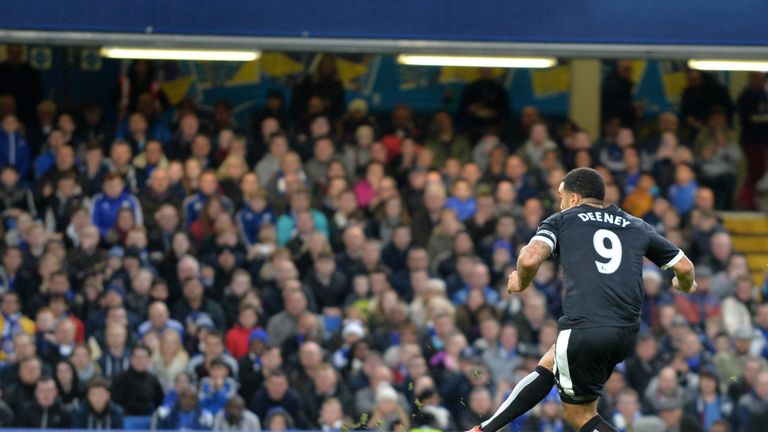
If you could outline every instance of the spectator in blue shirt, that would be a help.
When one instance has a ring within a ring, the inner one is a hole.
[[[476,210],[476,203],[475,199],[472,195],[472,190],[469,184],[469,182],[461,178],[455,181],[451,190],[451,197],[447,199],[446,207],[455,210],[458,218],[462,223],[473,216]]]
[[[223,205],[226,210],[231,213],[234,209],[234,205],[230,199],[224,195],[219,193],[219,185],[217,176],[215,171],[207,170],[200,174],[198,185],[198,191],[192,195],[189,196],[183,201],[182,206],[184,221],[187,228],[201,216],[203,208],[210,198],[215,195],[219,195]]]
[[[101,235],[105,236],[107,232],[113,228],[117,220],[119,211],[124,208],[128,208],[132,210],[134,214],[134,220],[137,226],[143,225],[143,216],[140,205],[139,200],[129,192],[125,190],[125,181],[121,175],[117,173],[109,173],[105,178],[103,186],[103,192],[94,196],[92,211],[92,221],[99,229]]]
[[[238,384],[230,375],[230,371],[227,365],[223,360],[217,358],[212,360],[208,370],[208,376],[202,379],[200,383],[199,394],[200,404],[203,409],[215,415],[223,409],[230,398],[237,394],[238,388]]]
[[[30,147],[26,141],[19,132],[20,125],[18,120],[15,115],[9,114],[4,117],[0,123],[0,167],[8,165],[15,166],[22,180],[26,179],[30,172],[31,164],[31,154]]]
[[[315,209],[311,208],[310,196],[308,190],[303,187],[292,192],[290,198],[290,211],[282,215],[277,221],[277,241],[278,245],[283,246],[294,236],[296,227],[296,216],[299,212],[306,211],[310,211],[314,222],[315,229],[324,235],[329,239],[329,225],[327,217],[321,212]]]
[[[488,304],[495,304],[500,301],[500,297],[497,291],[492,288],[488,285],[490,282],[490,276],[488,267],[483,262],[478,262],[474,265],[468,281],[466,285],[454,295],[453,300],[454,304],[460,305],[466,303],[471,290],[481,290],[484,292],[485,298]]]
[[[669,189],[668,193],[670,202],[683,218],[695,207],[695,196],[698,188],[693,167],[689,164],[685,163],[681,163],[676,166],[675,175],[675,183]]]
[[[163,407],[157,410],[155,414],[156,427],[152,429],[165,430],[178,430],[182,429],[191,430],[206,430],[211,429],[213,422],[213,415],[202,408],[198,401],[198,396],[193,388],[185,388],[178,394],[178,402],[173,408],[169,409]]]
[[[245,245],[249,248],[259,242],[259,231],[261,226],[266,223],[275,224],[276,217],[268,203],[267,196],[264,191],[259,190],[252,196],[246,198],[242,209],[237,213],[236,218],[239,230]]]

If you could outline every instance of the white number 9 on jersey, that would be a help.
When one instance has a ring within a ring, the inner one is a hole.
[[[601,229],[595,232],[593,239],[594,248],[598,255],[608,260],[607,262],[595,261],[597,269],[600,273],[607,274],[612,274],[619,268],[622,258],[622,246],[619,237],[611,230]],[[606,248],[606,238],[609,244]]]

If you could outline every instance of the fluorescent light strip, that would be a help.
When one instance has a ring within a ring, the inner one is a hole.
[[[409,65],[432,66],[480,67],[517,68],[547,68],[557,65],[557,59],[549,57],[502,57],[480,56],[459,56],[425,55],[400,54],[397,59],[399,63]]]
[[[691,59],[688,61],[688,65],[691,69],[715,71],[751,71],[768,72],[768,61],[740,60],[727,60],[723,59],[719,60],[715,59]]]
[[[201,49],[174,49],[152,48],[124,47],[102,47],[100,51],[101,55],[108,58],[127,59],[146,59],[169,60],[188,60],[211,61],[251,61],[259,58],[261,52],[255,51],[243,51],[223,50]]]

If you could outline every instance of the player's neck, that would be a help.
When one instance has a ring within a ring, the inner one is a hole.
[[[576,206],[586,205],[597,208],[603,208],[603,205],[601,201],[591,198],[585,198],[587,199],[583,199],[576,203]]]

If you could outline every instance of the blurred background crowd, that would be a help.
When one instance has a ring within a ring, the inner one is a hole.
[[[734,251],[732,236],[723,226],[723,210],[767,209],[768,100],[765,75],[755,73],[737,101],[711,75],[691,70],[679,112],[666,112],[647,122],[632,97],[631,65],[621,61],[602,83],[602,134],[594,137],[571,121],[550,121],[530,105],[513,113],[505,86],[484,70],[463,90],[459,111],[414,112],[404,104],[387,113],[372,113],[364,99],[347,100],[330,55],[287,96],[272,90],[247,124],[236,124],[226,99],[205,111],[188,99],[172,107],[152,76],[152,63],[136,60],[114,86],[117,119],[107,119],[98,103],[64,109],[41,97],[36,73],[11,46],[8,60],[0,65],[0,200],[2,243],[0,266],[0,425],[7,427],[117,429],[355,430],[467,429],[487,418],[555,341],[562,308],[562,276],[555,256],[543,265],[531,287],[520,295],[507,296],[505,286],[519,249],[529,241],[542,219],[559,210],[558,187],[566,171],[575,167],[595,167],[607,182],[606,200],[647,221],[684,250],[696,265],[697,292],[691,295],[670,291],[670,275],[649,263],[642,269],[645,292],[641,334],[634,354],[613,372],[600,403],[600,413],[622,431],[760,431],[768,420],[768,291],[764,275],[751,273],[746,256]],[[510,426],[512,431],[568,431],[555,390],[536,409]]]

